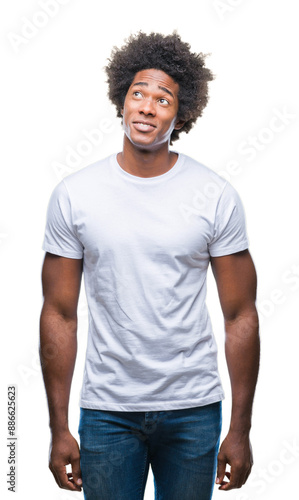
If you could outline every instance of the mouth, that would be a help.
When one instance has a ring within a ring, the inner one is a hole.
[[[156,127],[156,126],[149,122],[141,121],[136,121],[134,122],[133,123],[134,127],[139,131],[147,132],[150,131],[154,130]]]

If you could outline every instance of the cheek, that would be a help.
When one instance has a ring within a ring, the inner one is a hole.
[[[133,104],[125,101],[124,106],[122,109],[122,116],[124,121],[128,121],[129,117],[136,111]]]
[[[175,116],[174,118],[170,117],[167,120],[166,118],[164,122],[165,126],[165,129],[169,130],[174,128],[175,124],[177,120],[177,119]]]
[[[129,115],[130,115],[130,108],[127,107],[129,106],[125,106],[122,110],[122,116],[123,124],[127,123]]]

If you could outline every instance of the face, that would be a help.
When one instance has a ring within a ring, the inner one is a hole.
[[[122,111],[125,136],[132,144],[141,149],[148,149],[155,150],[165,143],[169,144],[171,134],[174,129],[180,129],[184,124],[183,120],[178,120],[177,116],[179,104],[178,98],[179,86],[170,76],[161,70],[153,69],[148,69],[137,72],[127,93]]]

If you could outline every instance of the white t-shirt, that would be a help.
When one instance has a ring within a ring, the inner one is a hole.
[[[118,163],[116,154],[92,164],[64,178],[54,189],[49,204],[43,250],[68,258],[83,259],[83,269],[89,313],[88,341],[80,405],[85,408],[120,411],[149,411],[179,409],[204,405],[222,400],[224,396],[217,365],[217,349],[206,304],[206,275],[210,257],[231,254],[248,248],[242,203],[235,189],[215,172],[180,152],[174,166],[165,174],[148,178],[138,177],[123,170]]]

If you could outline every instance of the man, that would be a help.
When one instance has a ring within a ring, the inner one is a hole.
[[[216,472],[218,488],[225,491],[243,486],[249,476],[253,462],[249,436],[253,400],[259,365],[259,339],[256,306],[256,274],[248,248],[242,204],[234,188],[210,169],[185,155],[170,151],[169,147],[182,131],[189,131],[208,102],[208,83],[214,76],[205,66],[204,55],[191,53],[190,46],[175,33],[168,36],[141,33],[131,37],[121,49],[115,49],[107,67],[109,95],[123,121],[124,135],[123,150],[68,176],[55,188],[49,204],[44,247],[46,253],[42,274],[44,301],[41,317],[40,355],[48,401],[52,436],[49,466],[59,487],[75,491],[83,490],[87,500],[142,500],[150,463],[153,471],[156,496],[158,500],[210,500]],[[219,451],[221,425],[221,402],[224,397],[217,366],[217,350],[206,305],[206,274],[210,262],[215,276],[225,323],[225,347],[232,392],[231,425]],[[83,270],[89,311],[89,334],[80,404],[80,448],[68,429],[68,402],[76,354],[77,306]],[[72,472],[66,473],[66,464],[71,464]]]

